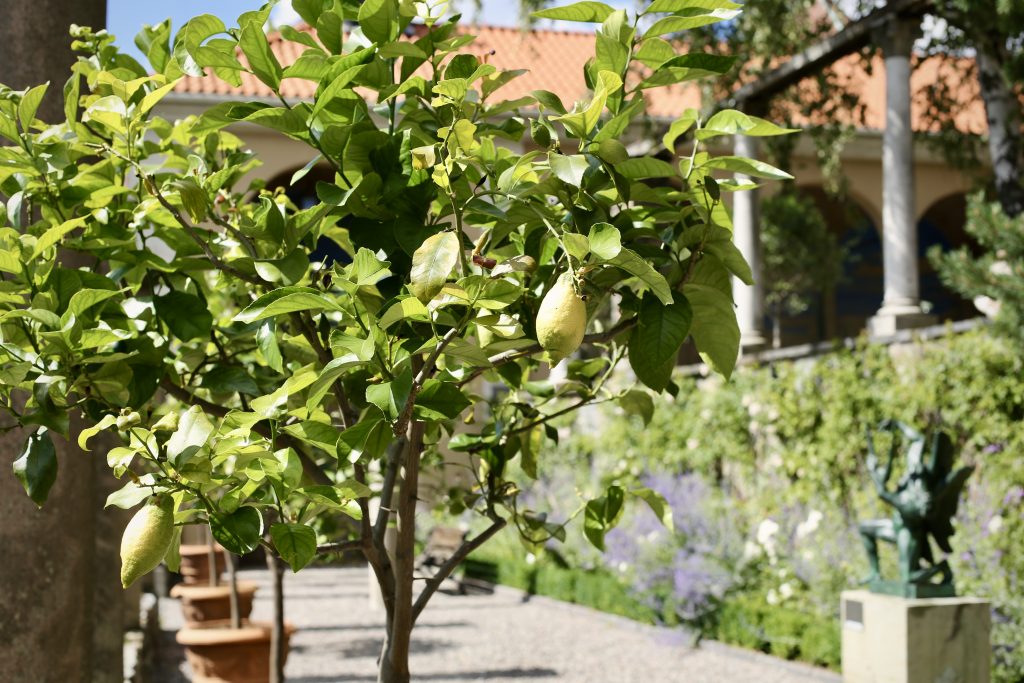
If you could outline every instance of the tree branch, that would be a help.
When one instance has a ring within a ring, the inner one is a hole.
[[[450,342],[456,337],[462,325],[452,328],[445,334],[425,361],[415,377],[408,397],[401,413],[393,428],[396,436],[404,435],[407,428],[413,412],[415,400],[424,383],[433,370],[437,359]]]
[[[423,589],[417,598],[412,610],[412,619],[413,625],[426,606],[430,599],[444,581],[468,555],[478,548],[507,525],[507,520],[500,518],[494,518],[492,525],[472,539],[464,542],[460,547],[440,568],[436,574],[426,581]]]
[[[346,541],[326,543],[318,545],[316,551],[319,554],[326,554],[356,550],[363,550],[364,543],[362,539],[354,539]]]
[[[490,366],[476,369],[460,381],[458,385],[463,386],[469,383],[487,371],[523,357],[529,356],[542,351],[542,347],[538,343],[523,348],[506,351],[489,358]],[[609,341],[620,334],[629,330],[636,326],[638,320],[636,316],[622,321],[605,331],[584,336],[582,343],[587,344],[603,343]]]

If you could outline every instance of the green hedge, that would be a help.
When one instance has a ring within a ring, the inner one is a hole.
[[[463,564],[465,576],[520,589],[531,595],[540,595],[622,616],[645,623],[657,623],[653,611],[644,605],[610,572],[602,568],[587,569],[561,566],[542,555],[533,564],[527,563],[525,551],[515,545],[498,543],[478,550]]]
[[[780,525],[778,555],[753,560],[702,627],[708,637],[837,669],[840,661],[838,595],[867,572],[856,529],[857,520],[891,514],[877,499],[864,467],[865,429],[888,417],[924,427],[934,419],[952,433],[961,451],[960,461],[977,466],[958,516],[952,562],[960,593],[984,596],[993,602],[993,683],[1019,683],[1024,680],[1024,425],[1024,349],[984,329],[931,342],[892,347],[866,344],[809,361],[779,363],[769,367],[740,367],[728,384],[716,378],[683,378],[676,399],[660,402],[650,426],[609,409],[599,433],[584,429],[540,457],[541,488],[567,479],[584,489],[597,472],[604,484],[625,473],[700,474],[728,504],[724,507],[746,539],[754,539],[759,525],[769,520]],[[565,570],[541,559],[527,566],[522,547],[505,543],[498,554],[483,558],[498,564],[499,582],[649,622],[672,623],[672,615],[658,615],[644,605],[658,602],[632,593],[612,570]],[[576,564],[600,566],[600,560],[576,531],[562,550]],[[821,512],[822,520],[817,534],[800,542],[794,532],[811,511]],[[546,511],[552,519],[566,517],[570,508]],[[547,497],[574,505],[565,494]]]

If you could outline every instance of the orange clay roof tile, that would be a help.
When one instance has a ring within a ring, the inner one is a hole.
[[[516,28],[480,25],[462,27],[462,31],[475,33],[479,38],[465,49],[501,69],[526,69],[527,73],[512,81],[498,93],[509,100],[523,96],[537,89],[549,90],[559,96],[567,106],[588,96],[582,73],[583,66],[594,53],[594,34],[589,32],[540,29],[526,32]],[[917,61],[912,78],[914,129],[920,131],[932,130],[936,127],[926,116],[929,89],[938,82],[954,97],[957,107],[951,115],[957,129],[965,133],[981,134],[987,130],[985,112],[967,59],[931,57]],[[840,111],[837,115],[863,129],[879,130],[884,127],[885,90],[885,70],[881,57],[875,57],[869,70],[864,69],[859,57],[851,55],[833,64],[841,83],[863,104],[863,119],[855,122],[853,111]],[[184,77],[174,90],[181,94],[206,95],[227,98],[272,98],[274,93],[253,75],[241,73],[242,85],[236,88],[216,77]],[[692,83],[645,91],[649,114],[659,117],[677,117],[685,108],[701,106],[701,89]],[[291,65],[306,48],[275,33],[270,36],[271,48],[283,66]],[[282,82],[282,94],[288,98],[312,99],[317,83],[290,77]],[[795,123],[801,125],[823,122],[797,117]],[[314,33],[308,26],[299,26],[300,31]],[[422,32],[423,27],[414,27],[415,31]]]

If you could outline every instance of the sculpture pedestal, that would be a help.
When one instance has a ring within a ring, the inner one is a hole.
[[[914,599],[857,590],[842,592],[842,666],[844,683],[989,683],[991,665],[990,626],[990,604],[987,600],[965,597]]]

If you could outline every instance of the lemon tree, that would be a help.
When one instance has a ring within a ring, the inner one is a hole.
[[[723,193],[738,189],[731,172],[772,180],[786,175],[760,161],[710,154],[704,141],[727,134],[783,134],[784,130],[736,112],[706,118],[692,109],[660,124],[665,136],[644,155],[623,144],[647,122],[645,93],[729,70],[733,59],[686,51],[662,35],[734,17],[740,6],[726,0],[661,0],[634,14],[592,1],[544,10],[537,16],[596,24],[595,54],[580,75],[591,95],[573,104],[546,90],[507,100],[501,90],[523,72],[496,69],[474,49],[472,33],[433,4],[378,0],[295,0],[292,4],[312,30],[283,29],[274,39],[293,43],[296,62],[281,64],[264,31],[271,5],[241,15],[233,27],[208,14],[194,18],[172,37],[168,22],[147,28],[136,38],[148,65],[118,51],[111,36],[76,27],[72,36],[80,57],[67,83],[0,91],[0,247],[0,386],[4,409],[31,434],[13,469],[34,501],[42,505],[58,474],[51,433],[73,438],[85,451],[100,430],[120,436],[122,445],[100,454],[125,484],[108,502],[126,509],[145,504],[125,536],[125,581],[151,568],[166,546],[172,563],[181,524],[208,524],[221,545],[239,555],[263,546],[299,571],[320,553],[351,549],[362,552],[379,582],[388,615],[380,680],[406,682],[413,625],[442,581],[469,553],[510,524],[531,544],[564,537],[567,528],[516,502],[522,486],[509,464],[527,480],[558,434],[551,422],[589,403],[618,401],[623,409],[651,418],[651,392],[674,391],[670,370],[689,336],[714,369],[728,377],[737,358],[739,335],[732,304],[731,277],[750,282],[750,270],[733,244]],[[477,512],[485,521],[434,578],[414,584],[413,565],[419,474],[447,460],[462,458],[472,482],[430,501],[455,513]],[[318,166],[330,169],[331,181],[316,184],[317,202],[302,208],[257,180],[259,161],[230,130],[240,123],[268,129],[308,148],[309,163],[291,182]],[[277,98],[222,102],[200,115],[171,122],[153,112],[185,75],[239,83],[242,76],[258,78]],[[664,510],[664,501],[632,481],[618,481],[579,504],[582,531],[598,547],[630,498]],[[63,87],[66,120],[45,123],[34,115],[45,90]],[[317,84],[314,98],[300,101],[281,96],[282,85],[295,78]],[[567,361],[564,381],[546,381],[542,370],[579,348],[586,353]],[[337,245],[338,261],[310,260],[324,239]],[[82,411],[92,426],[69,435],[70,412]],[[385,531],[397,525],[397,549],[386,552]],[[614,372],[625,359],[634,374]]]

